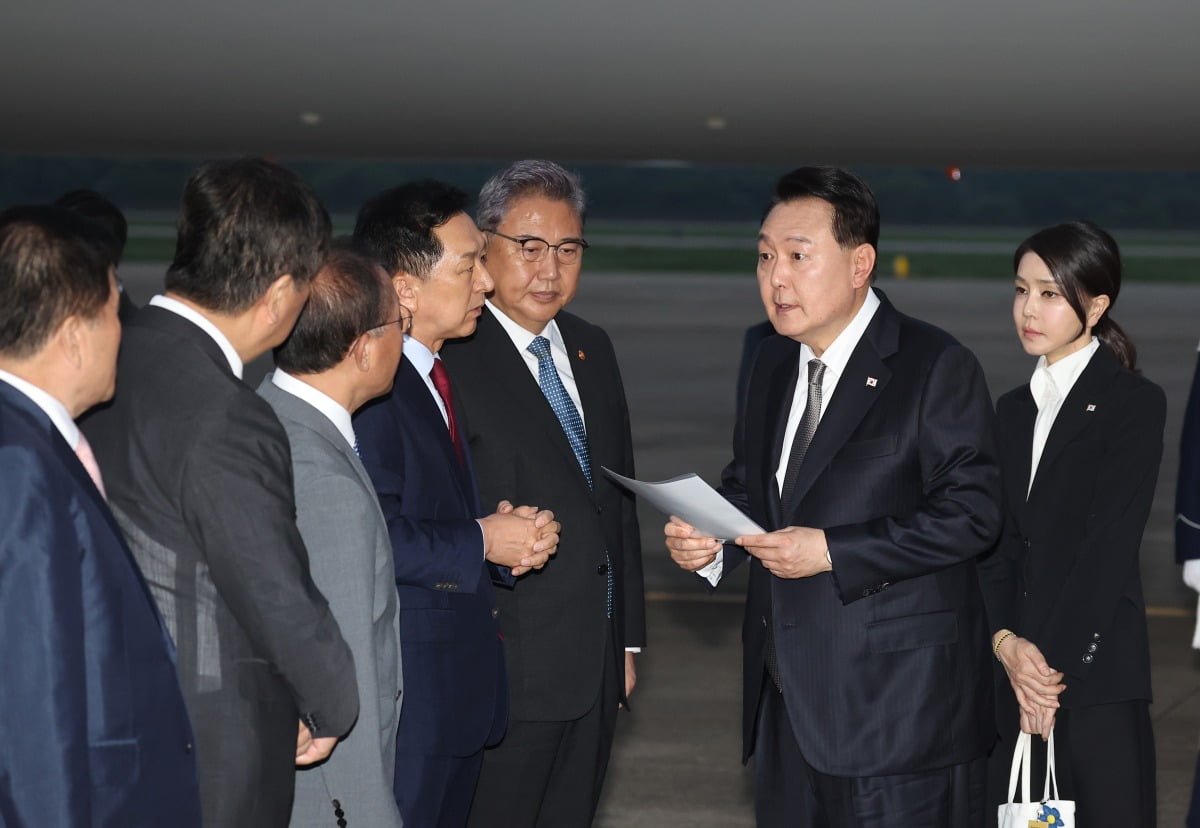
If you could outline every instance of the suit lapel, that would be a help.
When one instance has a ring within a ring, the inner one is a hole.
[[[1015,456],[1010,457],[1008,462],[1013,463],[1013,473],[1006,476],[1007,495],[1012,508],[1019,514],[1024,514],[1029,488],[1031,461],[1031,449],[1037,409],[1027,385],[1017,396],[1016,403],[1010,422],[1000,424],[1003,429],[1012,433],[1012,438],[1008,441],[1009,449]]]
[[[481,350],[502,387],[515,401],[518,409],[532,418],[538,431],[547,436],[549,442],[578,475],[582,485],[586,486],[586,481],[560,422],[522,357],[489,308],[485,308],[476,334],[482,346]],[[583,370],[575,375],[585,409],[595,391],[593,379],[581,380],[581,373],[587,375],[586,360],[578,360],[577,344],[573,343],[576,333],[569,340],[560,320],[560,329],[569,354],[575,352],[572,361],[573,372]],[[583,397],[585,385],[588,389],[589,397]],[[593,469],[594,480],[599,469]],[[591,438],[589,433],[589,451],[591,448]]]
[[[782,509],[775,475],[780,457],[792,400],[798,380],[800,343],[791,342],[777,364],[770,369],[765,407],[765,421],[762,426],[764,434],[770,433],[770,439],[762,441],[763,450],[761,474],[771,525],[777,527],[782,525]]]
[[[899,315],[880,292],[880,305],[853,351],[831,399],[826,407],[800,469],[794,490],[792,510],[802,502],[806,493],[859,425],[866,414],[886,390],[893,374],[883,360],[898,350]],[[791,515],[783,515],[785,523]]]
[[[409,410],[414,416],[414,424],[420,424],[430,442],[437,446],[449,468],[455,470],[454,476],[465,503],[475,508],[476,498],[472,491],[471,478],[467,476],[467,471],[459,460],[443,416],[422,376],[406,357],[402,357],[391,398],[401,401],[401,405]],[[457,421],[462,422],[461,416]]]
[[[1038,466],[1039,472],[1033,482],[1036,489],[1041,470],[1052,467],[1057,457],[1065,447],[1080,436],[1093,422],[1095,409],[1102,404],[1104,395],[1119,367],[1117,359],[1102,345],[1093,356],[1065,398],[1051,428]]]

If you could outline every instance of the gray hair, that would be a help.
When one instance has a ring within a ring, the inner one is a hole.
[[[478,226],[484,231],[496,229],[503,220],[512,202],[520,197],[539,196],[568,203],[578,215],[582,226],[586,217],[586,195],[577,176],[556,163],[548,160],[522,160],[514,163],[493,175],[482,187],[478,198],[477,217]]]

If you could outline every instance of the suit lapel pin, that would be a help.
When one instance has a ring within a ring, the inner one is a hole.
[[[580,349],[577,352],[578,359],[582,361],[587,359],[584,350]]]
[[[866,382],[866,386],[872,388],[877,386],[877,379],[874,377],[867,377]]]
[[[1097,409],[1095,404],[1088,404],[1086,407],[1086,411],[1089,412],[1093,412]]]

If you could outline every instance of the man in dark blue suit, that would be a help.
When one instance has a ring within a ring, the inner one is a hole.
[[[85,220],[60,207],[17,207],[0,216],[0,659],[8,668],[0,685],[0,826],[109,826],[113,828],[198,827],[200,810],[192,730],[175,670],[173,646],[145,583],[107,507],[95,459],[73,418],[113,395],[120,333],[117,284],[106,255]]]
[[[675,562],[713,584],[740,562],[751,566],[744,624],[744,753],[756,759],[756,803],[759,828],[898,828],[984,824],[985,755],[993,739],[989,642],[974,559],[989,549],[1001,529],[1000,482],[992,433],[992,405],[977,359],[946,333],[901,313],[872,285],[879,229],[879,210],[866,182],[844,169],[806,167],[781,178],[758,237],[758,285],[769,319],[780,335],[766,338],[755,360],[734,439],[734,459],[723,474],[722,493],[767,531],[734,539],[724,547],[675,518],[665,528]]]
[[[394,792],[406,825],[452,828],[465,824],[485,747],[501,739],[507,718],[506,675],[492,581],[510,586],[514,577],[541,566],[556,549],[558,525],[549,512],[502,503],[485,518],[450,381],[438,354],[444,340],[473,332],[487,293],[494,286],[482,260],[486,241],[466,212],[467,198],[463,192],[436,182],[420,182],[384,191],[367,202],[359,213],[354,234],[357,245],[385,268],[413,321],[391,394],[363,407],[354,418],[362,459],[379,496],[392,543],[399,600],[401,650],[406,693],[399,723]]]

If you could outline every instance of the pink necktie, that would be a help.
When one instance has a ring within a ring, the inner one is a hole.
[[[80,432],[78,442],[75,448],[76,455],[103,497],[107,499],[106,493],[99,467],[93,452],[85,436]]]

